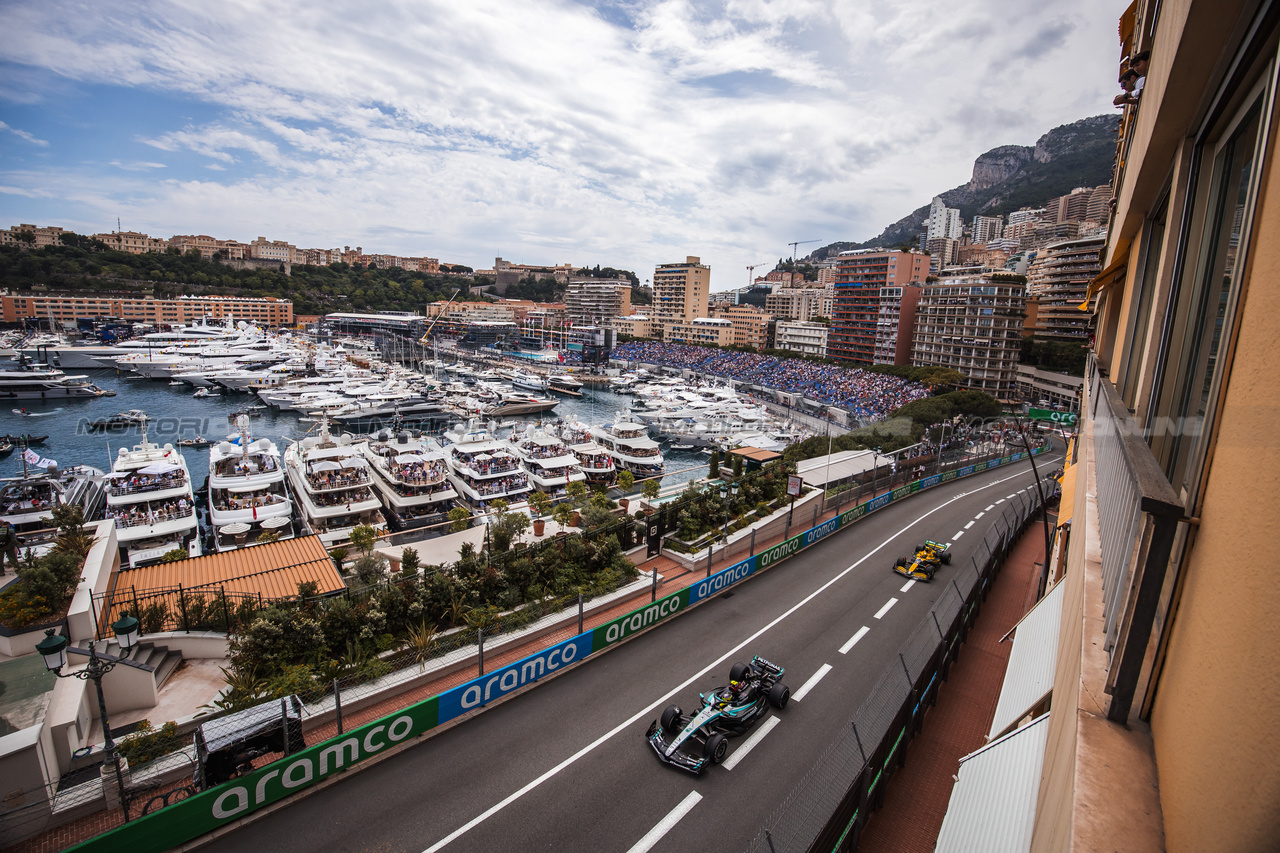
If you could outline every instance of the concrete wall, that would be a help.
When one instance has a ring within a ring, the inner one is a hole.
[[[119,568],[119,550],[114,521],[105,520],[90,524],[94,531],[95,541],[86,559],[83,578],[75,593],[68,612],[69,638],[73,644],[82,640],[92,639],[95,633],[93,595],[105,592],[111,579]]]

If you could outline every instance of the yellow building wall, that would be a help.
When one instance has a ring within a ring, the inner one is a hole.
[[[1255,851],[1280,849],[1280,573],[1275,554],[1280,538],[1280,514],[1274,506],[1280,495],[1280,341],[1275,331],[1280,305],[1280,185],[1274,177],[1274,138],[1270,149],[1271,176],[1264,180],[1238,341],[1200,515],[1201,519],[1184,570],[1184,585],[1151,715],[1168,851]]]

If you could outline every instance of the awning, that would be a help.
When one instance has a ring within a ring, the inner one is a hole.
[[[1118,24],[1118,33],[1121,50],[1120,58],[1122,61],[1132,53],[1133,39],[1136,22],[1137,0],[1134,0],[1120,17]]]
[[[1061,497],[1059,505],[1059,512],[1057,522],[1058,528],[1072,521],[1074,502],[1074,492],[1077,469],[1074,465],[1066,468],[1061,478]]]
[[[995,738],[1002,735],[1051,694],[1056,670],[1059,633],[1065,584],[1059,583],[1026,614],[1016,627],[1015,638],[988,738]]]
[[[1045,715],[1032,723],[962,758],[935,848],[936,853],[956,853],[981,850],[985,853],[1024,853],[1030,848],[1040,781],[1049,727],[1049,715]]]
[[[1127,268],[1130,242],[1126,241],[1118,246],[1112,263],[1090,281],[1088,286],[1085,301],[1078,306],[1080,311],[1090,311],[1089,302],[1098,293],[1124,279]]]

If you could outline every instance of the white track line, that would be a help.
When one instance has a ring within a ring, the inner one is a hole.
[[[799,702],[832,670],[832,666],[828,664],[823,664],[805,684],[798,689],[791,697],[791,701]]]
[[[762,636],[841,580],[855,569],[905,534],[925,519],[955,502],[1019,476],[1026,472],[1021,472],[958,494],[918,516],[859,559],[737,645],[653,702],[506,797],[426,849],[423,853],[435,853],[573,764],[618,734],[628,729],[652,713],[675,696],[758,640]],[[1059,461],[1057,457],[1048,461]]]
[[[721,765],[725,770],[731,770],[780,722],[780,718],[776,716],[770,716],[753,735],[740,745]]]
[[[975,516],[975,520],[977,520],[981,518],[985,515],[985,511],[984,511],[977,513]]]
[[[907,581],[900,590],[900,592],[904,593],[908,591],[911,587],[915,585],[916,581],[913,577],[913,579]]]
[[[840,654],[846,654],[871,630],[864,625],[858,632],[839,649]]]
[[[990,511],[994,508],[994,504],[985,508],[984,513]]]
[[[688,795],[670,812],[627,852],[629,853],[645,853],[655,846],[703,797],[699,792],[693,791]]]
[[[969,522],[964,526],[964,530],[968,530],[973,527],[977,520],[973,520]]]
[[[890,598],[888,602],[875,614],[874,618],[878,620],[882,618],[899,600],[896,598]]]
[[[953,541],[957,540],[963,536],[965,531],[961,530],[953,535],[952,540]]]
[[[1007,500],[1002,498],[1002,499],[996,501],[994,505],[998,505],[1003,503]]]

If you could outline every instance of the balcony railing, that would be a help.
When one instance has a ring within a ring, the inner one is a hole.
[[[1119,393],[1105,375],[1093,356],[1089,356],[1088,397],[1092,411],[1103,594],[1105,650],[1111,655],[1107,689],[1111,696],[1108,719],[1124,723],[1129,715],[1155,618],[1178,522],[1183,518],[1183,507],[1176,491],[1165,476]]]

